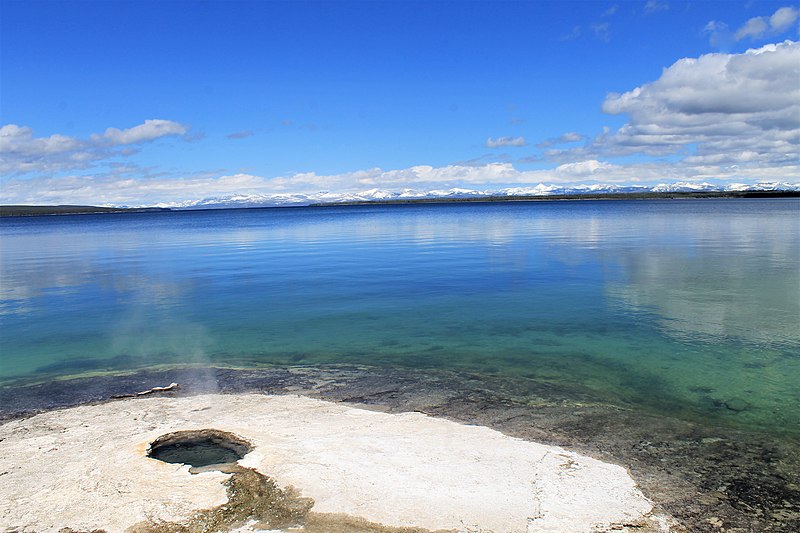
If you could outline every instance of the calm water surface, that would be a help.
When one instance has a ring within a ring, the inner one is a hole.
[[[748,200],[599,201],[278,209],[14,218],[0,221],[0,384],[10,385],[89,373],[188,363],[249,367],[261,365],[349,363],[455,369],[528,377],[572,387],[601,401],[703,421],[778,432],[797,431],[800,410],[800,200]]]

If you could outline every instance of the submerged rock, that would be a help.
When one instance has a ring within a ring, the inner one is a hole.
[[[748,402],[742,399],[738,398],[733,398],[723,402],[725,407],[730,410],[735,412],[739,412],[747,410],[751,406]]]

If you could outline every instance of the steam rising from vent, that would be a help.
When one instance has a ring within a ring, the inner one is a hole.
[[[151,279],[141,279],[142,275],[134,274],[131,279],[123,279],[120,289],[124,290],[128,284],[136,290],[126,316],[111,329],[111,352],[114,357],[121,357],[129,367],[160,365],[192,368],[191,381],[195,390],[205,392],[219,392],[219,387],[211,365],[211,359],[208,354],[208,348],[214,341],[205,326],[191,322],[178,315],[178,310],[189,297],[181,284],[165,280],[153,284]]]

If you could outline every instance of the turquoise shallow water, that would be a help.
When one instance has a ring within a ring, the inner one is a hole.
[[[307,208],[14,218],[0,221],[0,384],[10,385],[82,374],[186,363],[240,366],[348,363],[454,369],[529,377],[572,387],[601,401],[697,420],[777,432],[796,432],[800,409],[800,200],[729,200],[597,201]]]

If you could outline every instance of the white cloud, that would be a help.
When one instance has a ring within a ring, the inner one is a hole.
[[[506,147],[520,147],[527,146],[527,143],[524,137],[500,137],[496,139],[489,137],[484,145],[489,148]]]
[[[75,150],[81,147],[81,143],[75,139],[65,136],[57,134],[48,137],[34,138],[32,129],[28,127],[23,127],[13,124],[8,124],[0,127],[0,154],[12,153],[21,154],[47,154],[60,153]]]
[[[800,11],[792,7],[782,7],[777,10],[769,17],[754,17],[750,19],[741,27],[736,31],[735,36],[737,41],[747,38],[756,39],[769,34],[776,35],[784,32],[797,21]]]
[[[669,9],[669,4],[655,0],[648,0],[645,5],[644,8],[645,13],[649,13],[648,14],[660,11],[664,11]]]
[[[32,128],[11,124],[7,124],[0,127],[0,174],[23,173],[38,171],[53,171],[63,168],[80,168],[101,157],[87,142],[66,136],[57,134],[46,137],[34,137]]]
[[[550,146],[562,144],[566,144],[580,141],[584,139],[584,136],[576,132],[568,132],[558,137],[547,139],[535,145],[540,148],[550,147]]]
[[[728,47],[733,40],[731,33],[727,24],[723,22],[712,20],[707,23],[702,32],[709,34],[709,44],[714,47],[719,48],[723,48]]]
[[[800,13],[797,8],[789,7],[781,7],[770,17],[770,25],[774,32],[782,32],[786,30],[796,22]]]
[[[272,177],[247,173],[149,174],[147,170],[106,162],[110,172],[85,171],[86,175],[56,176],[66,169],[88,169],[99,161],[130,153],[140,144],[166,135],[185,135],[186,127],[172,121],[149,121],[128,129],[109,128],[105,133],[82,139],[59,135],[35,137],[31,128],[11,124],[0,127],[0,203],[78,203],[143,205],[240,194],[316,193],[320,191],[351,192],[374,188],[398,192],[407,187],[430,190],[463,187],[491,190],[509,186],[588,183],[647,184],[680,181],[732,181],[743,183],[762,181],[800,182],[800,85],[800,44],[788,41],[736,54],[717,53],[682,59],[664,69],[659,78],[621,94],[609,94],[602,106],[606,113],[626,116],[626,124],[616,130],[606,129],[593,139],[573,145],[586,138],[574,131],[538,144],[553,162],[552,169],[520,170],[492,154],[494,161],[487,164],[420,165],[390,170],[371,168],[336,174],[301,173]],[[670,159],[622,164],[610,158],[632,154],[671,155]],[[502,137],[485,141],[490,148],[528,145],[524,137]],[[16,177],[25,172],[39,172],[33,176]]]
[[[423,165],[393,170],[375,168],[337,174],[323,175],[310,172],[272,178],[244,173],[223,175],[208,173],[180,176],[161,175],[142,178],[129,172],[63,177],[41,177],[5,180],[0,188],[0,204],[52,204],[145,205],[179,203],[183,201],[234,195],[311,194],[327,191],[341,193],[362,191],[375,188],[386,191],[450,189],[463,187],[480,190],[497,190],[504,187],[533,186],[540,183],[566,185],[599,183],[652,185],[679,181],[700,182],[711,180],[744,183],[784,181],[794,183],[800,182],[800,163],[777,165],[760,163],[748,166],[747,161],[759,161],[759,155],[742,153],[740,164],[731,164],[729,160],[712,161],[708,159],[670,163],[654,162],[621,165],[595,159],[587,159],[563,164],[551,169],[521,171],[509,163],[493,163],[479,166],[453,165],[438,167]]]
[[[762,164],[796,162],[800,133],[800,44],[787,41],[738,54],[709,54],[696,58],[681,59],[663,71],[659,79],[622,94],[609,94],[601,107],[608,114],[627,114],[629,121],[615,132],[605,131],[585,147],[550,151],[546,154],[556,160],[605,157],[639,153],[654,155],[680,154],[695,149],[694,157],[709,157],[716,161],[727,158],[732,162],[739,160],[742,152],[757,152]]]
[[[155,119],[125,130],[110,127],[102,134],[92,134],[87,140],[56,134],[46,137],[35,137],[31,128],[8,123],[0,128],[0,173],[4,174],[38,172],[55,172],[89,167],[93,162],[122,155],[130,155],[138,151],[132,145],[148,142],[164,136],[182,135],[188,131],[188,127],[172,121]],[[126,148],[114,149],[121,146]]]
[[[114,145],[124,145],[133,144],[150,141],[164,136],[181,135],[187,132],[189,128],[174,121],[159,119],[152,119],[150,120],[145,120],[144,123],[124,130],[109,127],[103,135],[92,134],[90,138],[94,143],[101,143],[105,142]]]
[[[562,143],[575,142],[579,141],[583,139],[583,135],[575,132],[567,132],[558,138],[557,141]]]
[[[769,29],[769,25],[767,21],[764,17],[756,17],[750,19],[740,28],[736,31],[735,36],[736,40],[741,40],[747,37],[754,38],[760,37]]]
[[[614,166],[606,162],[601,162],[597,160],[589,160],[579,162],[563,164],[555,168],[555,173],[562,176],[579,177],[585,178],[599,172],[608,171],[614,168]]]

